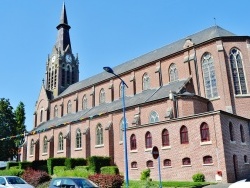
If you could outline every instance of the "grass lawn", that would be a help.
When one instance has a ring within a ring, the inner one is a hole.
[[[212,184],[208,182],[191,182],[173,181],[169,181],[167,182],[162,182],[162,187],[165,188],[174,188],[178,187],[187,188],[199,188],[204,186],[207,185]],[[159,182],[157,181],[150,181],[152,182],[144,181],[140,181],[132,180],[130,181],[129,182],[129,188],[139,188],[137,187],[144,188],[159,188]],[[125,186],[126,185],[122,186],[125,187]]]

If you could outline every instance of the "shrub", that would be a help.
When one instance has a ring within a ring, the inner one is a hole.
[[[104,166],[110,166],[111,162],[111,158],[109,157],[93,156],[92,156],[88,158],[87,161],[89,167],[89,171],[95,172],[96,173],[100,173],[100,168]]]
[[[40,170],[48,172],[47,164],[47,160],[37,160],[33,161],[31,165],[33,165],[31,167],[36,170]]]
[[[72,170],[68,170],[60,171],[54,174],[59,177],[79,177],[88,178],[89,175],[93,175],[95,173],[87,171],[83,171],[82,169],[76,169]]]
[[[10,167],[19,166],[19,163],[17,162],[7,162],[7,166],[6,169],[10,169]]]
[[[192,177],[193,181],[196,182],[205,182],[205,175],[201,173],[196,173],[198,174],[194,174]]]
[[[96,175],[91,175],[90,174],[89,179],[94,182],[101,188],[111,188],[109,187],[116,188],[120,188],[122,185],[124,181],[123,176],[119,175],[108,175],[98,174],[94,174]]]
[[[65,166],[54,166],[53,171],[53,173],[57,175],[61,172],[65,171]]]
[[[32,166],[32,162],[19,162],[19,168],[21,169],[25,169],[33,167]]]
[[[141,173],[140,181],[141,180],[148,180],[148,179],[150,176],[150,169],[146,169],[147,170],[143,170]]]
[[[73,169],[77,170],[88,171],[89,171],[89,166],[77,166]]]
[[[51,175],[53,175],[53,170],[54,166],[64,166],[64,165],[66,158],[49,158],[47,161],[48,173]]]
[[[67,170],[75,168],[75,166],[83,166],[87,164],[87,163],[86,159],[82,158],[66,158],[65,163],[65,164]]]
[[[38,185],[37,188],[48,188],[50,183],[50,181],[46,181],[48,182],[45,182],[41,184]]]
[[[50,180],[51,178],[48,174],[48,173],[43,171],[37,170],[35,170],[31,168],[27,168],[24,172],[22,176],[22,178],[30,184],[36,187],[40,184],[46,182]]]
[[[12,169],[6,170],[1,170],[0,172],[0,176],[21,176],[23,174],[24,170],[20,169],[16,169],[12,167],[10,168]]]
[[[101,170],[101,174],[105,174],[114,175],[119,174],[119,170],[117,166],[104,166],[106,167],[102,167]]]

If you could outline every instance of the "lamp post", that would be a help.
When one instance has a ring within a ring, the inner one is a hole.
[[[121,80],[122,84],[122,100],[123,116],[123,117],[124,135],[123,133],[124,137],[124,158],[125,174],[125,179],[126,187],[128,188],[129,186],[128,167],[128,162],[127,145],[127,136],[126,131],[127,133],[127,128],[125,112],[125,94],[124,89],[125,91],[125,85],[128,88],[127,84],[124,81],[121,77],[114,73],[113,69],[112,69],[109,67],[103,67],[103,69],[107,72],[112,74],[116,77]]]

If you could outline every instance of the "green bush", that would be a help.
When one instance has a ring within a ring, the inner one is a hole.
[[[141,180],[148,180],[150,176],[150,169],[146,169],[145,171],[144,169],[141,173],[140,181]]]
[[[65,163],[66,168],[67,170],[72,169],[76,168],[74,167],[77,166],[85,166],[87,164],[87,160],[83,158],[66,158]]]
[[[19,168],[22,169],[26,169],[32,167],[32,162],[26,162],[28,161],[24,162],[19,162]]]
[[[58,177],[80,177],[87,178],[90,176],[88,175],[92,175],[95,173],[87,171],[83,171],[82,169],[75,169],[73,170],[68,170],[60,171],[55,174]]]
[[[20,169],[10,168],[12,169],[1,170],[0,172],[0,176],[21,176],[23,174],[24,170]]]
[[[36,160],[32,162],[32,166],[31,167],[36,170],[40,170],[48,172],[47,161],[48,160]]]
[[[59,173],[66,170],[65,166],[54,166],[53,170],[53,174],[58,175],[58,173]]]
[[[106,167],[101,167],[101,174],[104,174],[115,175],[119,174],[119,170],[117,166],[104,166]]]
[[[15,166],[19,166],[19,163],[17,162],[8,162],[7,165],[6,169],[10,169],[10,168]]]
[[[77,170],[88,171],[89,171],[89,166],[77,166],[73,169]]]
[[[196,173],[198,174],[194,174],[192,177],[193,181],[196,182],[205,182],[205,175],[202,173]]]
[[[87,163],[89,167],[89,171],[96,173],[100,173],[100,171],[101,167],[106,166],[110,166],[111,162],[111,158],[109,157],[93,156],[92,156],[87,159]]]
[[[47,161],[48,173],[51,175],[53,175],[53,170],[54,166],[64,166],[64,165],[66,158],[49,158]]]

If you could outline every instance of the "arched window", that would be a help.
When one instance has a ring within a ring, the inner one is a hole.
[[[69,99],[67,106],[67,113],[71,113],[72,111],[72,104],[70,100]]]
[[[43,153],[47,153],[48,151],[48,141],[46,136],[44,136],[43,143]]]
[[[217,87],[216,78],[215,72],[214,61],[210,53],[206,52],[202,57],[202,65],[203,77],[204,85],[205,89],[206,97],[210,99],[211,98],[217,97],[218,95]]]
[[[96,128],[96,145],[102,145],[103,143],[103,129],[101,124],[98,124]]]
[[[121,81],[120,86],[119,97],[122,98],[123,94],[123,85]],[[124,96],[126,96],[126,86],[124,84]]]
[[[240,125],[240,130],[241,138],[241,142],[244,143],[245,141],[245,137],[244,130],[242,125]]]
[[[64,147],[63,140],[64,142],[63,138],[63,135],[60,131],[58,138],[58,150],[61,151],[62,151]]]
[[[207,123],[202,123],[200,127],[201,141],[202,142],[210,141],[209,127]]]
[[[229,125],[230,139],[232,141],[234,141],[234,131],[232,123],[230,121]]]
[[[157,112],[153,111],[150,113],[149,119],[149,123],[152,123],[159,122],[159,116]]]
[[[212,164],[213,162],[212,156],[206,155],[208,156],[204,156],[203,159],[203,164]]]
[[[180,130],[180,134],[181,144],[188,144],[189,142],[188,136],[188,132],[187,127],[183,125]]]
[[[80,129],[77,129],[76,134],[76,148],[81,148],[82,146],[82,140],[81,133]]]
[[[58,109],[57,105],[55,105],[54,110],[54,117],[58,117]]]
[[[43,120],[43,109],[41,109],[40,114],[40,122],[44,121]]]
[[[232,75],[234,84],[235,94],[247,94],[246,82],[245,79],[244,70],[241,53],[238,49],[234,48],[230,50],[230,59]]]
[[[146,166],[150,168],[151,167],[153,167],[153,161],[152,160],[148,160],[146,163]]]
[[[144,73],[143,78],[143,90],[151,89],[150,88],[150,78],[147,73]]]
[[[171,160],[169,159],[165,159],[163,162],[163,166],[171,166]]]
[[[176,65],[177,64],[172,63],[169,68],[169,75],[170,79],[169,77],[170,82],[172,82],[178,80],[178,71]]]
[[[99,98],[100,104],[105,102],[105,92],[103,88],[100,90],[100,93]]]
[[[86,95],[84,95],[82,101],[82,107],[83,111],[85,108],[86,110],[88,106],[87,105],[87,99]]]
[[[247,155],[244,155],[244,163],[249,163],[248,160],[248,159]]]
[[[137,168],[137,162],[135,161],[134,160],[131,164],[131,168]]]
[[[145,147],[148,148],[152,148],[152,137],[150,132],[147,132],[145,136]]]
[[[169,142],[169,133],[167,129],[163,129],[162,134],[162,146],[164,147],[165,146],[169,146],[170,145]]]
[[[191,161],[190,158],[187,157],[182,159],[182,164],[185,165],[191,165]]]
[[[34,155],[34,140],[32,138],[30,146],[30,155]]]
[[[132,134],[130,138],[130,149],[132,150],[136,150],[137,149],[136,138],[135,134]]]

